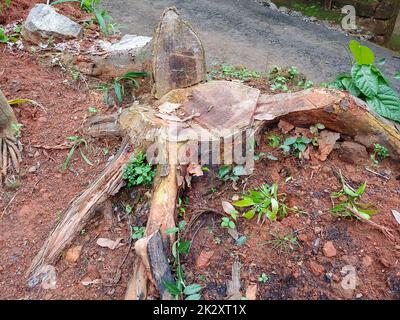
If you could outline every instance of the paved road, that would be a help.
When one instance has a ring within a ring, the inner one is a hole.
[[[253,0],[103,0],[103,4],[110,12],[116,22],[124,26],[123,32],[151,36],[161,14],[166,7],[174,5],[180,10],[185,19],[189,20],[199,33],[204,45],[209,65],[225,62],[237,65],[244,65],[255,70],[264,71],[275,65],[286,66],[295,65],[312,80],[316,82],[324,82],[332,80],[336,74],[349,70],[350,59],[344,47],[348,44],[349,38],[343,33],[331,30],[321,25],[305,21],[301,18],[289,16],[260,5]],[[396,71],[400,71],[400,59],[394,57],[395,53],[372,44],[368,44],[379,58],[386,58],[386,64],[382,67],[386,75],[392,77]],[[392,79],[393,85],[400,90],[400,81]]]

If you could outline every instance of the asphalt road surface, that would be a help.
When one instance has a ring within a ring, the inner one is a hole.
[[[346,48],[350,38],[344,33],[329,29],[325,26],[306,21],[299,17],[290,16],[263,6],[252,0],[103,0],[103,4],[110,12],[116,23],[123,26],[122,33],[127,33],[151,36],[163,10],[170,6],[176,6],[186,20],[190,21],[201,37],[205,49],[208,65],[225,62],[236,65],[243,65],[258,71],[266,71],[274,65],[285,66],[295,65],[311,80],[315,82],[325,82],[333,80],[338,73],[349,71],[351,61]],[[386,58],[386,63],[381,68],[390,79],[394,87],[400,90],[400,81],[393,79],[394,72],[400,71],[400,62],[399,55],[391,51],[368,42],[367,44],[379,58]]]

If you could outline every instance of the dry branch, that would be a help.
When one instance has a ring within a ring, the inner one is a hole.
[[[74,199],[64,213],[62,219],[52,232],[37,255],[34,259],[28,271],[28,275],[33,274],[44,264],[50,264],[54,262],[73,239],[92,217],[95,212],[100,210],[99,206],[111,196],[117,193],[123,184],[122,177],[124,167],[134,152],[131,147],[129,140],[125,139],[119,152],[112,161],[95,181],[81,195]]]

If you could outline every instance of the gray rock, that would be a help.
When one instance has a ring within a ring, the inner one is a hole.
[[[59,39],[67,39],[79,37],[82,33],[82,28],[79,24],[64,16],[56,12],[53,7],[43,4],[36,4],[31,10],[23,26],[22,34],[26,39],[38,44],[44,39],[54,38]]]
[[[128,52],[133,55],[136,53],[151,41],[152,39],[151,37],[126,34],[117,42],[110,45],[107,50],[110,53],[115,53]]]

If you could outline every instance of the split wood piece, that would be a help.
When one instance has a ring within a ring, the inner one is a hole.
[[[148,220],[145,233],[148,236],[153,234],[159,231],[163,243],[163,247],[169,249],[175,239],[175,235],[167,235],[165,231],[176,226],[176,206],[178,194],[177,169],[175,165],[171,165],[167,176],[161,177],[161,168],[158,168],[157,173]],[[150,279],[148,274],[143,272],[143,270],[149,269],[150,262],[146,255],[140,254],[141,258],[135,262],[132,278],[129,283],[126,294],[126,299],[137,299],[147,296],[147,284]],[[144,252],[140,245],[144,243],[139,242],[137,252]],[[152,283],[159,287],[154,277]],[[167,297],[164,291],[160,291],[161,295]],[[151,273],[158,272],[163,272],[154,270]]]
[[[87,223],[92,218],[93,214],[101,210],[100,205],[111,196],[117,193],[124,183],[122,179],[123,171],[124,166],[132,156],[134,152],[130,144],[129,139],[125,139],[120,150],[113,160],[90,186],[79,196],[73,200],[65,211],[60,222],[50,234],[39,252],[35,257],[27,273],[28,276],[35,273],[42,265],[53,263],[79,232]]]
[[[171,7],[166,9],[163,13],[159,24],[156,30],[154,40],[153,56],[154,96],[158,99],[173,89],[189,87],[206,80],[206,65],[204,49],[200,40],[193,28],[187,21],[183,20],[175,7]]]
[[[135,250],[138,256],[141,258],[142,262],[146,269],[148,278],[157,289],[159,292],[162,300],[169,300],[173,299],[172,295],[167,291],[164,284],[165,282],[174,283],[166,252],[164,246],[160,231],[158,230],[149,236],[138,240],[135,245]]]
[[[328,129],[351,137],[356,141],[367,147],[373,147],[373,144],[378,143],[388,148],[391,156],[396,159],[400,159],[400,132],[394,123],[376,114],[361,100],[341,91],[330,89],[316,89],[312,90],[307,90],[289,94],[280,94],[273,96],[261,95],[259,99],[254,118],[261,121],[265,121],[265,125],[284,119],[296,126],[303,127],[307,127],[316,123],[321,123]]]

